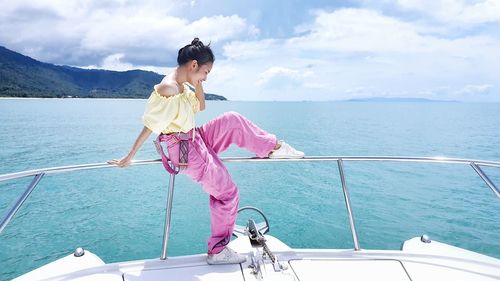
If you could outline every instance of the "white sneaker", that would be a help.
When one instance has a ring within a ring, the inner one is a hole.
[[[233,250],[227,247],[225,247],[220,253],[216,254],[209,254],[207,257],[207,263],[211,265],[224,264],[237,264],[245,262],[247,260],[245,256],[240,254],[239,254]]]
[[[279,141],[280,145],[281,144],[280,148],[272,152],[269,156],[269,158],[278,159],[288,159],[286,158],[296,159],[303,158],[305,154],[301,151],[299,151],[295,149],[285,142],[283,141]]]

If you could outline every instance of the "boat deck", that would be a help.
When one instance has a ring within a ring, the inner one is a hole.
[[[292,249],[274,237],[266,235],[268,245],[282,266],[281,271],[275,271],[269,258],[261,260],[259,273],[255,273],[251,257],[258,258],[261,253],[258,248],[252,247],[247,237],[241,237],[231,242],[231,247],[239,252],[248,254],[247,263],[232,265],[207,265],[205,254],[169,258],[165,260],[154,259],[110,264],[104,264],[98,257],[87,251],[83,257],[68,256],[20,277],[14,280],[114,280],[119,281],[156,280],[198,281],[251,280],[382,280],[386,281],[399,280],[500,280],[500,260],[438,242],[424,243],[417,238],[406,241],[401,251],[362,250],[357,252],[351,249],[341,250]]]

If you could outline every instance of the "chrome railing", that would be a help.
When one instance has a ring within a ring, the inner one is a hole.
[[[360,250],[353,214],[343,167],[345,161],[374,161],[407,162],[443,163],[454,164],[470,165],[493,192],[500,199],[500,190],[490,179],[480,167],[495,167],[500,168],[500,162],[478,160],[436,157],[402,157],[380,156],[310,156],[300,159],[279,159],[259,158],[237,157],[226,157],[221,159],[225,162],[295,162],[336,161],[338,166],[341,183],[354,245],[354,250]],[[5,228],[28,197],[43,177],[44,175],[68,172],[73,171],[117,167],[106,163],[97,163],[91,164],[67,166],[42,169],[0,175],[0,182],[27,177],[34,177],[23,193],[17,200],[13,207],[9,210],[0,223],[0,235]],[[175,180],[175,175],[171,175],[170,177],[166,208],[164,235],[160,259],[167,259],[167,252],[173,196]],[[139,165],[158,164],[162,161],[158,159],[156,160],[147,160],[133,161],[130,165]]]

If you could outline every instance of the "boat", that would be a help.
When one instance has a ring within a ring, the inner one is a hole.
[[[310,161],[315,162],[324,161],[335,162],[338,167],[342,190],[353,243],[353,248],[339,249],[292,248],[270,233],[270,225],[264,213],[258,209],[250,206],[241,208],[241,212],[252,212],[252,216],[247,220],[245,225],[236,225],[233,233],[235,237],[228,246],[247,257],[247,261],[241,264],[219,265],[207,265],[205,253],[182,256],[168,256],[168,246],[175,182],[175,175],[170,175],[168,193],[165,211],[165,222],[161,253],[158,258],[107,263],[87,249],[79,248],[65,256],[15,278],[16,281],[33,280],[111,280],[121,281],[150,280],[218,280],[222,281],[229,280],[376,280],[500,280],[500,259],[431,239],[427,234],[420,234],[402,243],[400,250],[363,249],[358,238],[344,167],[345,162],[357,161],[443,163],[451,165],[469,165],[491,190],[496,197],[500,199],[500,190],[481,168],[487,167],[500,168],[500,162],[479,160],[438,157],[341,156],[309,156],[302,159],[279,159],[236,157],[225,157],[222,161],[229,162]],[[81,170],[110,168],[115,167],[105,163],[95,163],[33,170],[0,175],[0,182],[29,177],[33,178],[24,191],[3,218],[0,224],[0,241],[2,232],[45,175],[71,172]],[[161,164],[161,159],[132,161],[131,166]]]

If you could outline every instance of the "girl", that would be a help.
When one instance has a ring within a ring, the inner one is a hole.
[[[212,69],[215,58],[209,45],[206,46],[196,37],[192,42],[179,50],[177,59],[178,65],[175,71],[164,78],[154,89],[147,103],[143,119],[144,126],[128,154],[120,159],[115,159],[107,162],[122,167],[128,166],[136,153],[152,132],[160,134],[158,140],[167,142],[168,158],[162,157],[165,168],[170,172],[174,172],[168,164],[168,160],[183,173],[200,183],[205,191],[210,195],[211,235],[208,241],[207,263],[212,264],[243,263],[246,257],[225,246],[230,242],[237,214],[239,199],[238,189],[218,155],[233,143],[254,153],[259,157],[280,158],[303,158],[305,153],[296,150],[283,141],[278,141],[275,136],[266,132],[236,112],[228,112],[200,127],[195,129],[195,113],[205,109],[205,100],[202,84]]]

